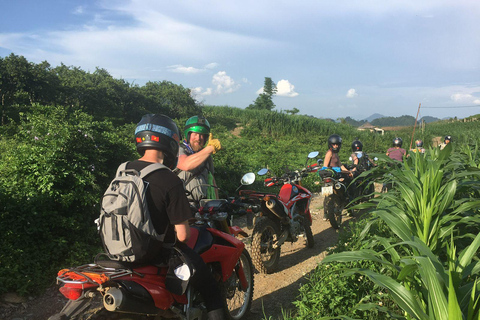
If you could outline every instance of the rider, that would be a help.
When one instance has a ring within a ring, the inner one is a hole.
[[[195,270],[194,276],[190,280],[193,287],[199,291],[205,301],[208,312],[208,319],[218,320],[225,319],[223,300],[218,287],[210,271],[200,256],[185,244],[190,236],[190,227],[188,221],[192,215],[182,182],[171,170],[157,170],[143,178],[148,184],[147,202],[151,215],[152,222],[157,232],[166,232],[162,253],[159,259],[165,261],[168,256],[173,245],[180,249],[190,260]],[[178,158],[178,144],[180,135],[177,125],[168,116],[148,114],[142,117],[135,130],[136,146],[141,158],[127,164],[127,169],[134,169],[138,171],[153,163],[162,163],[171,169],[175,168]]]
[[[423,149],[423,141],[419,139],[415,141],[416,148],[411,150],[412,151],[416,153],[417,152],[422,153],[422,155],[426,151],[424,147]]]
[[[338,154],[341,148],[342,143],[342,139],[338,134],[334,134],[328,137],[328,149],[324,158],[324,167],[321,169],[327,168],[331,168],[336,171],[348,172],[349,176],[353,178],[353,173],[348,170],[341,162]],[[324,212],[323,220],[327,220],[328,218]]]
[[[355,173],[356,172],[360,172],[360,173],[366,170],[367,170],[370,165],[373,165],[373,162],[363,150],[363,146],[362,142],[357,139],[352,142],[352,143],[351,147],[352,151],[351,157],[354,165],[354,167],[351,171]]]
[[[444,139],[444,142],[440,144],[440,149],[442,150],[451,142],[452,138],[450,135],[446,135]]]
[[[325,156],[324,161],[324,167],[331,168],[338,168],[342,171],[349,172],[350,177],[352,174],[341,162],[338,154],[341,148],[342,142],[342,138],[336,134],[332,134],[328,139],[328,149]]]
[[[401,138],[397,137],[393,139],[393,146],[387,150],[386,155],[390,157],[391,159],[403,162],[403,158],[406,154],[406,150],[402,148],[401,149],[403,141]]]
[[[176,174],[184,181],[186,190],[192,193],[189,197],[190,200],[198,200],[203,198],[216,199],[217,197],[215,185],[213,160],[211,156],[221,149],[221,142],[217,139],[213,139],[210,129],[210,125],[207,119],[202,116],[193,116],[187,120],[184,129],[184,141],[180,145]]]

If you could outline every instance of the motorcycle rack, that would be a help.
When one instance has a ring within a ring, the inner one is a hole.
[[[80,266],[71,269],[67,269],[63,272],[57,276],[57,283],[61,282],[71,284],[88,284],[86,283],[101,285],[102,283],[95,281],[89,276],[87,274],[105,275],[109,280],[125,276],[130,275],[137,272],[126,269],[118,269],[106,268],[101,266],[97,264],[88,264]],[[72,273],[77,276],[74,277]]]

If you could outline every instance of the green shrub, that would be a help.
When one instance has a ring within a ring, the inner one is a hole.
[[[107,122],[100,123],[92,121],[91,117],[79,112],[70,115],[62,108],[36,106],[31,113],[23,116],[14,135],[0,139],[0,218],[2,222],[0,226],[0,259],[2,266],[0,270],[0,293],[7,291],[17,291],[20,295],[43,289],[47,283],[52,283],[59,268],[72,264],[89,262],[100,249],[100,244],[94,221],[98,216],[98,204],[102,194],[113,176],[118,164],[122,161],[133,158],[134,150],[130,139],[124,136],[123,128],[115,128]],[[134,129],[128,129],[130,137]]]

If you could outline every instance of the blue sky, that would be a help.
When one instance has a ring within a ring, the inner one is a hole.
[[[480,1],[470,0],[397,0],[327,1],[241,0],[168,1],[164,0],[88,0],[84,1],[62,0],[0,0],[0,57],[14,53],[36,63],[46,60],[54,67],[61,63],[93,72],[96,67],[104,68],[113,76],[141,85],[148,81],[167,80],[191,89],[196,99],[204,104],[233,106],[244,108],[255,100],[267,76],[278,85],[278,94],[273,98],[277,110],[299,109],[300,113],[323,118],[350,117],[361,120],[376,112],[388,116],[415,115],[421,102],[420,116],[453,117],[462,118],[480,112]]]

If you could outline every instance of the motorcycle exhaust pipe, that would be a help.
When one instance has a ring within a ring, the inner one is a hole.
[[[157,315],[160,310],[156,307],[152,299],[147,300],[142,297],[142,299],[137,298],[131,294],[123,288],[110,287],[106,293],[103,298],[103,301],[105,309],[111,312],[122,312],[138,314],[147,315]]]
[[[289,220],[288,215],[285,211],[282,205],[278,203],[275,199],[274,199],[269,198],[265,203],[266,203],[266,207],[279,218],[282,223],[284,223],[288,224]]]

